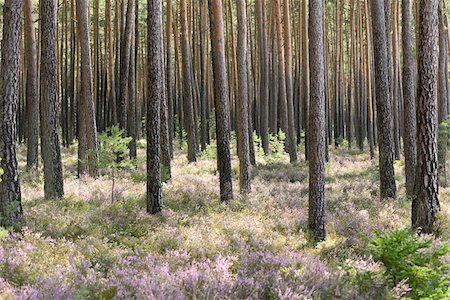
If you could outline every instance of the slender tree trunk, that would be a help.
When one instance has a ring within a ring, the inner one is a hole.
[[[419,36],[418,47],[418,90],[417,113],[417,160],[416,179],[412,204],[412,227],[426,233],[431,233],[436,230],[435,225],[436,216],[439,210],[438,183],[437,140],[437,67],[438,60],[437,49],[438,25],[438,0],[419,0],[418,38]]]
[[[46,198],[58,198],[62,197],[64,193],[63,186],[63,178],[60,149],[57,117],[58,107],[58,95],[56,63],[56,4],[54,0],[40,0],[40,7],[41,31],[41,39],[40,88],[40,119],[41,147],[44,170],[44,190]]]
[[[127,119],[128,96],[129,74],[131,43],[134,19],[135,17],[134,13],[135,5],[134,0],[128,0],[127,13],[126,11],[125,29],[123,33],[123,37],[121,42],[120,59],[120,87],[118,111],[118,118],[120,127],[125,130],[127,129]]]
[[[170,153],[173,158],[173,141],[175,133],[174,132],[174,93],[173,95],[174,88],[172,72],[172,62],[173,64],[172,55],[172,47],[171,43],[172,33],[172,0],[167,0],[166,19],[166,88],[167,92],[168,114],[169,137]]]
[[[22,1],[6,0],[3,6],[3,30],[1,50],[1,67],[2,73],[0,79],[0,166],[3,171],[0,182],[0,225],[4,227],[19,226],[22,218],[22,209],[20,184],[17,159],[16,156],[16,138],[17,140],[16,124],[19,96],[20,47],[22,8]]]
[[[220,179],[220,200],[227,201],[233,198],[232,187],[231,162],[230,151],[230,128],[228,101],[228,84],[226,71],[223,26],[223,13],[221,0],[208,0],[210,17],[210,27],[212,54],[214,82],[214,96],[215,102],[216,124],[217,149],[218,157],[218,163]]]
[[[324,199],[325,195],[325,130],[325,84],[324,80],[325,76],[324,53],[323,10],[323,2],[311,0],[309,3],[309,43],[311,89],[310,93],[311,99],[310,103],[309,124],[310,133],[309,138],[309,145],[310,149],[309,158],[309,219],[308,223],[312,241],[317,242],[324,240],[326,236],[324,219],[325,209]]]
[[[238,88],[237,107],[237,136],[240,167],[240,187],[241,193],[246,194],[251,191],[250,178],[249,136],[248,107],[249,96],[248,98],[247,47],[247,25],[246,2],[245,0],[236,0],[237,19],[238,29],[237,52],[238,80],[239,84]]]
[[[310,81],[309,58],[309,38],[308,27],[307,0],[303,0],[302,11],[302,53],[302,66],[303,70],[302,83],[302,95],[304,131],[305,131],[305,159],[308,160],[309,154],[309,124],[308,117],[309,119],[310,91]],[[316,5],[315,3],[310,5]],[[311,1],[315,0],[308,0]],[[323,16],[323,10],[322,13]]]
[[[183,104],[184,116],[188,142],[188,162],[195,162],[197,159],[197,126],[195,122],[193,97],[192,76],[191,72],[192,68],[191,61],[191,54],[188,35],[188,25],[186,15],[186,0],[180,0],[180,13],[182,49],[183,69]]]
[[[25,23],[24,32],[26,41],[25,45],[26,61],[27,68],[26,85],[27,128],[27,169],[38,169],[38,154],[39,124],[39,102],[37,84],[37,61],[35,31],[32,12],[32,0],[24,0],[24,13]]]
[[[87,163],[87,168],[83,166],[79,172],[79,175],[84,175],[83,172],[85,169],[89,169],[89,175],[96,178],[99,174],[98,167],[98,153],[97,130],[94,104],[93,83],[91,61],[91,53],[89,37],[88,4],[88,0],[77,0],[77,19],[80,36],[81,52],[81,74],[82,79],[81,96],[81,112],[79,116],[79,122],[84,124],[85,131],[79,134],[85,134],[85,138],[79,140],[87,143],[83,147],[87,152],[80,157],[79,158],[79,165],[83,165]]]
[[[257,0],[255,5],[256,7],[256,17],[258,25],[258,31],[260,63],[259,65],[260,69],[260,84],[259,82],[260,93],[259,97],[260,101],[260,128],[262,144],[265,155],[269,155],[269,139],[268,135],[269,119],[269,100],[268,96],[269,92],[269,73],[267,49],[267,39],[265,5],[265,0]]]
[[[416,160],[416,101],[415,78],[415,73],[416,69],[414,60],[413,43],[414,38],[413,25],[412,4],[412,0],[403,0],[402,5],[402,37],[403,59],[403,93],[404,101],[403,138],[405,162],[406,188],[407,197],[412,198],[414,189],[415,178]]]
[[[159,145],[160,139],[160,102],[165,98],[164,87],[164,72],[163,67],[164,63],[163,36],[162,0],[147,0],[148,12],[147,26],[148,34],[148,80],[147,84],[148,92],[147,115],[147,212],[153,214],[161,212],[162,208],[162,191],[160,167],[160,149]]]
[[[291,29],[291,25],[289,7],[289,0],[284,0],[284,39],[285,61],[285,76],[286,82],[285,86],[286,90],[287,118],[287,137],[289,141],[289,146],[290,162],[293,163],[297,161],[297,146],[295,130],[294,117],[293,91],[292,74],[292,50]]]
[[[372,111],[372,86],[371,73],[372,75],[371,68],[371,54],[370,31],[370,22],[369,17],[370,19],[369,8],[367,3],[365,0],[364,4],[365,8],[366,28],[366,68],[367,102],[367,129],[370,154],[371,159],[373,159],[375,154],[374,153],[374,138],[372,122],[373,118]]]
[[[375,63],[375,76],[377,108],[377,115],[379,150],[380,179],[381,183],[380,188],[380,196],[382,199],[389,198],[395,198],[396,194],[396,186],[394,174],[393,160],[392,109],[389,94],[389,76],[388,53],[386,45],[386,31],[384,15],[385,11],[383,0],[371,0],[372,24]]]
[[[444,21],[443,0],[440,0],[439,17],[439,60],[438,69],[439,73],[438,78],[438,125],[447,120],[449,112],[448,111],[448,46],[448,33],[446,30]],[[438,156],[440,183],[445,187],[447,186],[447,171],[446,166],[448,146],[448,130],[439,130],[438,135]]]

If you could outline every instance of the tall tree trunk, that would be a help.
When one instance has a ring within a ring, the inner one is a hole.
[[[208,139],[209,132],[207,126],[207,100],[207,90],[206,57],[205,33],[206,31],[205,27],[206,19],[204,14],[205,10],[205,3],[203,0],[199,0],[200,18],[199,22],[200,24],[200,31],[199,35],[200,43],[200,90],[201,122],[201,136],[200,140],[201,144],[201,150],[205,152]]]
[[[82,84],[81,91],[82,95],[80,100],[82,103],[80,106],[79,122],[84,124],[85,132],[79,132],[79,134],[84,134],[85,138],[79,140],[87,143],[81,147],[86,150],[86,153],[81,153],[81,157],[79,157],[79,165],[85,165],[87,161],[87,167],[82,167],[79,171],[79,175],[84,175],[83,173],[87,168],[90,176],[95,177],[99,176],[98,165],[99,158],[98,153],[97,130],[95,114],[93,88],[93,83],[91,61],[91,53],[89,37],[88,0],[77,0],[77,19],[80,36],[81,52],[81,70]]]
[[[443,6],[444,2],[440,0],[439,17],[439,60],[438,69],[439,73],[438,78],[438,124],[442,124],[442,122],[446,121],[449,113],[448,108],[448,67],[448,33],[445,27]],[[448,130],[443,130],[438,131],[438,156],[440,183],[445,187],[447,186],[447,171],[446,166],[448,146]]]
[[[187,131],[188,147],[188,162],[195,162],[197,159],[197,126],[194,115],[193,90],[192,83],[193,85],[191,70],[192,70],[191,59],[191,53],[189,43],[188,30],[188,26],[186,14],[186,0],[180,0],[180,13],[182,49],[183,71],[183,107],[186,131]]]
[[[164,87],[164,78],[163,59],[164,55],[163,44],[163,33],[162,0],[147,0],[148,12],[147,26],[148,34],[148,80],[147,84],[148,92],[147,115],[147,213],[156,214],[162,210],[162,192],[160,164],[160,149],[159,145],[160,139],[160,102],[165,98]]]
[[[308,25],[307,0],[303,0],[302,9],[302,48],[302,67],[303,71],[302,82],[302,95],[303,117],[305,136],[305,159],[308,160],[309,154],[309,124],[308,117],[309,119],[310,91],[310,81],[309,58],[309,40]],[[322,13],[323,16],[323,10]]]
[[[309,215],[308,222],[312,241],[317,242],[324,240],[326,236],[324,219],[325,209],[324,199],[325,195],[325,101],[325,76],[324,53],[323,10],[323,2],[311,0],[309,3],[309,38],[310,42],[309,46],[311,90],[310,93],[311,99],[310,103],[309,126],[309,149],[311,150],[309,154]]]
[[[374,51],[375,63],[375,74],[376,94],[377,116],[379,150],[380,188],[380,196],[382,199],[389,198],[395,198],[396,194],[396,186],[394,174],[393,158],[392,111],[392,107],[389,95],[389,79],[388,75],[390,67],[388,64],[388,55],[386,37],[386,31],[384,15],[385,11],[383,0],[371,0],[372,24]]]
[[[432,233],[435,229],[435,220],[440,207],[438,193],[438,173],[437,150],[437,65],[438,61],[437,52],[438,22],[438,0],[420,0],[418,26],[419,26],[418,37],[420,37],[418,44],[418,90],[417,113],[417,159],[416,180],[412,205],[412,224],[413,228],[418,229],[425,233]]]
[[[216,128],[218,163],[220,179],[220,200],[227,201],[233,198],[232,187],[231,162],[230,151],[230,128],[228,101],[228,84],[226,70],[223,25],[223,9],[221,0],[208,0],[210,17],[210,28],[213,68],[214,84],[214,92],[216,123]]]
[[[56,4],[54,0],[40,0],[40,7],[41,31],[41,39],[40,88],[40,118],[41,148],[44,170],[44,190],[46,198],[58,198],[62,197],[64,193],[63,186],[63,178],[60,149],[57,115],[58,109],[58,93],[57,82],[56,59]]]
[[[403,138],[405,162],[406,188],[407,197],[412,198],[413,194],[415,181],[416,157],[416,101],[415,78],[416,69],[414,60],[413,43],[414,38],[413,25],[412,4],[412,0],[403,0],[402,5],[402,37],[403,59],[403,95],[404,99]]]
[[[123,37],[121,42],[120,59],[120,86],[118,111],[117,113],[120,127],[125,130],[127,129],[127,116],[128,98],[129,72],[130,58],[131,46],[131,42],[133,27],[133,22],[135,17],[134,13],[135,5],[134,0],[128,0],[127,13],[126,11],[125,29],[123,33]]]
[[[25,43],[26,63],[27,67],[26,88],[27,125],[27,169],[38,168],[38,154],[39,124],[39,104],[37,84],[37,64],[35,31],[32,10],[32,0],[24,0],[24,6],[25,30],[24,32],[26,41]]]
[[[371,159],[375,158],[374,157],[374,142],[372,120],[373,120],[372,109],[372,88],[371,55],[371,50],[372,46],[370,42],[370,22],[369,17],[370,19],[369,8],[367,3],[365,0],[364,4],[365,8],[366,30],[366,68],[367,102],[367,129],[370,154]]]
[[[172,47],[171,43],[172,35],[172,0],[167,0],[166,19],[166,87],[167,93],[168,113],[169,141],[171,157],[173,157],[173,141],[175,133],[174,132],[174,93],[173,95],[174,88],[172,70]]]
[[[287,137],[289,141],[289,146],[290,162],[293,163],[297,161],[297,144],[295,131],[294,116],[293,92],[292,65],[292,50],[291,29],[291,25],[289,7],[289,0],[284,0],[284,39],[285,61],[285,76],[286,82],[285,86],[286,90],[287,118]]]
[[[237,51],[238,83],[239,81],[237,103],[237,137],[240,166],[240,187],[241,193],[246,194],[251,191],[250,178],[249,136],[248,107],[249,96],[248,97],[247,48],[247,25],[246,2],[245,0],[237,0],[236,5],[238,30]]]
[[[21,20],[22,14],[22,1],[6,0],[3,6],[3,30],[1,50],[1,67],[2,73],[0,79],[0,166],[3,171],[0,182],[0,225],[6,227],[14,226],[19,226],[22,218],[22,213],[21,194],[18,167],[16,155],[16,141],[17,137],[16,126],[16,122],[19,98],[19,79],[20,57]]]
[[[286,150],[290,153],[290,148],[288,134],[288,130],[287,117],[288,119],[287,110],[286,83],[285,66],[285,61],[284,44],[282,32],[280,0],[274,0],[273,5],[275,21],[276,30],[277,46],[277,53],[278,59],[276,67],[278,68],[278,90],[279,94],[278,98],[280,106],[279,105],[280,111],[280,119],[281,129],[286,135]]]
[[[258,25],[259,54],[260,60],[259,66],[260,80],[259,84],[260,92],[259,98],[260,102],[260,128],[262,144],[265,155],[269,155],[269,138],[268,134],[269,120],[269,100],[268,96],[269,92],[269,72],[267,48],[267,39],[265,5],[265,0],[257,0],[255,5],[256,7],[256,18]]]

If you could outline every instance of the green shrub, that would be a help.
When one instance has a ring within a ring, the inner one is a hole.
[[[369,249],[375,261],[382,262],[386,268],[385,275],[390,284],[394,286],[401,282],[402,280],[406,280],[411,290],[410,296],[414,299],[450,299],[450,288],[449,284],[450,280],[450,264],[442,262],[441,258],[445,255],[450,254],[450,247],[449,243],[439,242],[434,243],[432,238],[427,236],[419,236],[407,229],[384,232],[379,231],[375,233],[375,237],[369,242]]]
[[[128,146],[132,138],[130,137],[125,137],[124,131],[117,126],[113,126],[105,132],[99,135],[100,150],[99,161],[99,165],[101,168],[108,169],[110,173],[112,179],[111,200],[114,201],[115,178],[118,171],[126,166],[130,165],[130,161],[127,154],[128,152]]]

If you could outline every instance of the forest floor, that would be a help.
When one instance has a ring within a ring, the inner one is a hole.
[[[384,279],[384,265],[372,259],[367,245],[376,231],[410,227],[411,203],[405,197],[403,161],[394,162],[399,196],[394,200],[380,202],[378,196],[379,181],[376,160],[371,161],[368,154],[346,149],[330,149],[330,161],[326,166],[326,218],[327,240],[316,247],[309,246],[307,239],[308,199],[308,167],[302,156],[299,163],[291,165],[286,155],[275,154],[267,159],[257,152],[257,166],[252,168],[252,194],[242,198],[238,192],[238,160],[233,152],[234,198],[229,204],[220,203],[214,146],[202,154],[197,163],[188,164],[185,154],[177,148],[172,167],[172,180],[163,186],[163,213],[154,217],[146,213],[145,195],[146,189],[145,163],[139,163],[137,168],[121,172],[116,183],[116,201],[111,202],[111,178],[104,176],[96,180],[76,178],[77,150],[72,147],[62,152],[65,177],[65,198],[58,200],[44,200],[42,175],[21,172],[25,226],[22,233],[9,235],[5,229],[0,233],[0,298],[47,299],[193,299],[366,299],[399,298],[410,289],[404,281],[396,286]],[[442,240],[450,240],[450,189],[441,189],[442,218],[448,220],[442,230]],[[19,148],[19,161],[23,171],[26,156],[25,147]],[[144,143],[140,143],[139,155],[145,155]]]

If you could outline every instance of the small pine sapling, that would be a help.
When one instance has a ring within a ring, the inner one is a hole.
[[[99,135],[100,151],[99,163],[99,167],[108,170],[112,179],[111,198],[112,202],[114,202],[115,178],[119,170],[127,166],[131,165],[131,162],[127,155],[128,146],[132,138],[125,136],[124,130],[121,129],[117,126],[113,126],[105,132]]]

